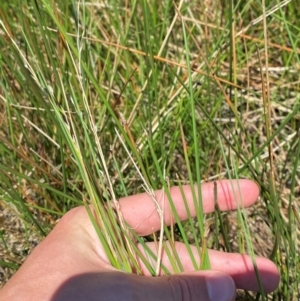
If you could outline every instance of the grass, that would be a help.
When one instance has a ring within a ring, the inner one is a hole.
[[[299,272],[299,162],[300,148],[299,59],[300,19],[296,1],[229,1],[160,1],[89,1],[62,1],[58,4],[46,0],[36,1],[14,1],[0,4],[0,149],[0,205],[5,214],[9,212],[10,220],[0,218],[3,259],[0,263],[6,278],[16,270],[33,246],[49,232],[57,219],[74,206],[91,203],[96,207],[101,230],[98,234],[109,255],[113,265],[126,271],[139,270],[135,260],[137,251],[128,239],[131,234],[119,215],[120,227],[116,222],[114,211],[118,197],[146,191],[152,196],[155,189],[164,188],[172,205],[168,191],[170,186],[194,182],[200,192],[201,182],[221,178],[252,178],[261,185],[261,199],[252,211],[239,210],[234,223],[231,216],[216,211],[215,215],[204,215],[200,209],[197,217],[181,223],[174,211],[177,227],[166,228],[162,221],[160,233],[149,238],[162,242],[161,238],[180,239],[187,244],[192,241],[200,250],[204,248],[202,268],[209,268],[209,263],[205,250],[206,246],[219,249],[262,254],[271,258],[280,270],[282,280],[278,290],[268,296],[245,293],[250,299],[299,300],[300,277]],[[169,253],[176,271],[183,269],[171,243]],[[236,246],[232,242],[231,223],[236,224]],[[271,244],[265,246],[261,234],[269,233]],[[11,242],[16,230],[21,244],[17,247]],[[160,267],[147,265],[154,276]],[[201,200],[195,198],[195,205],[201,208]],[[262,225],[263,229],[251,226],[253,222]],[[143,245],[145,240],[136,237]]]

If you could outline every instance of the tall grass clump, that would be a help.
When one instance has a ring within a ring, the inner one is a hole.
[[[206,248],[250,253],[255,264],[255,255],[269,256],[277,265],[282,276],[279,290],[267,296],[262,291],[256,295],[244,291],[240,294],[254,300],[296,300],[300,298],[299,253],[299,174],[300,137],[299,60],[300,19],[296,1],[195,1],[76,1],[14,1],[0,3],[0,206],[3,213],[0,217],[0,250],[3,254],[0,264],[3,283],[15,272],[35,244],[47,235],[61,216],[75,206],[85,205],[112,265],[127,272],[141,272],[136,257],[141,255],[131,239],[132,235],[146,248],[145,241],[156,240],[161,247],[167,238],[171,243],[166,251],[176,272],[181,272],[182,265],[172,242],[179,239],[187,245],[194,243],[203,257],[199,267],[194,259],[195,269],[210,268]],[[118,198],[146,191],[156,203],[154,191],[161,188],[165,191],[176,222],[174,227],[167,228],[162,221],[160,232],[142,239],[126,226],[118,209]],[[247,210],[240,208],[236,214],[221,213],[217,208],[214,214],[204,215],[202,211],[201,190],[201,182],[217,179],[246,177],[256,180],[261,188],[261,198],[254,208]],[[192,184],[197,216],[181,223],[170,196],[170,186]],[[153,276],[161,269],[168,274],[166,267],[152,254],[158,265],[150,265],[148,258],[141,258]],[[96,216],[88,209],[90,204],[94,206]]]

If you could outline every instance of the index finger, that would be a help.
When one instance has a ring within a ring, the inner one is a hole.
[[[160,229],[160,217],[157,211],[156,201],[163,213],[164,223],[168,225],[175,220],[172,213],[167,196],[163,190],[159,190],[155,192],[155,201],[149,195],[144,193],[120,199],[119,203],[121,211],[126,222],[140,235],[148,235]],[[256,201],[259,195],[259,188],[257,184],[250,180],[243,179],[239,180],[224,180],[216,181],[217,185],[217,201],[221,211],[235,210],[239,206],[249,207]],[[212,182],[202,184],[202,198],[203,212],[208,213],[213,212],[215,207],[214,183]],[[186,210],[182,194],[179,187],[172,187],[170,190],[171,197],[179,217],[182,221],[188,219],[188,214]],[[195,218],[196,214],[191,185],[182,186],[184,194],[191,216]],[[197,196],[197,188],[195,187],[195,191]]]

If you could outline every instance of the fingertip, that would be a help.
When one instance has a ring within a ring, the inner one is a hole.
[[[252,291],[259,292],[261,286],[265,294],[266,293],[270,293],[277,289],[280,281],[280,275],[278,270],[276,266],[273,262],[266,258],[258,257],[255,258],[255,262],[254,264],[250,256],[246,255],[234,254],[230,254],[232,258],[236,257],[236,264],[234,265],[235,269],[234,270],[232,265],[228,271],[234,280],[237,288]],[[256,276],[259,275],[259,278]]]
[[[242,179],[238,181],[243,189],[245,195],[248,195],[250,201],[252,202],[251,205],[256,202],[260,194],[260,188],[259,184],[255,181],[247,179]]]
[[[174,296],[177,296],[176,300],[188,300],[215,301],[231,301],[235,300],[236,292],[236,288],[234,280],[227,274],[218,271],[212,270],[207,270],[203,271],[186,272],[165,277],[161,277],[161,280],[167,280],[167,283],[171,290],[173,296],[173,300],[175,300]]]
[[[237,180],[223,180],[218,182],[217,184],[219,199],[219,206],[221,211],[234,210],[240,207],[248,207],[254,204],[257,200],[259,196],[260,191],[259,187],[256,182],[248,179],[239,179]]]
[[[262,267],[264,268],[259,268],[260,279],[265,293],[269,293],[274,291],[278,288],[280,280],[280,274],[277,267],[274,262],[271,261],[265,258],[257,258],[257,266]]]
[[[205,278],[206,282],[207,291],[210,301],[230,301],[235,300],[236,293],[236,289],[234,280],[228,275],[223,273],[211,271]]]

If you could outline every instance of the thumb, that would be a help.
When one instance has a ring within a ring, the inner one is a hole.
[[[226,274],[213,271],[205,271],[190,273],[186,273],[168,276],[154,277],[139,276],[134,274],[128,274],[117,271],[109,271],[111,272],[91,273],[78,275],[66,281],[57,291],[50,301],[62,301],[73,300],[79,301],[83,300],[96,301],[156,301],[160,300],[167,301],[231,301],[235,299],[235,285],[233,279]]]

